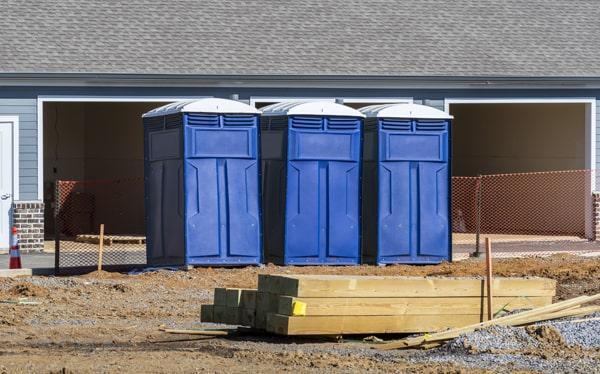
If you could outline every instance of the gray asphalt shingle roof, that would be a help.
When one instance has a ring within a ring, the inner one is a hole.
[[[4,0],[0,6],[2,25],[0,33],[0,73],[84,73],[262,75],[471,76],[580,77],[600,77],[600,2],[596,0],[275,0],[106,0]]]

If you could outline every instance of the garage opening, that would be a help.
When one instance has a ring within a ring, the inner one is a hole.
[[[145,240],[144,209],[144,147],[141,114],[163,104],[157,103],[67,102],[46,102],[43,107],[44,145],[44,202],[47,207],[45,221],[46,246],[54,248],[57,232],[61,248],[65,255],[71,250],[78,250],[78,256],[71,256],[72,262],[63,266],[83,266],[97,264],[96,256],[100,223],[104,224],[107,237],[103,243],[107,245],[108,264],[112,252],[117,255],[116,247],[108,247],[118,243],[120,239],[125,240],[124,244],[138,244],[135,264],[145,260],[144,247]],[[112,262],[123,263],[132,262],[126,258],[115,258]],[[89,258],[83,255],[86,250],[90,250]]]
[[[588,214],[591,195],[591,170],[586,170],[586,103],[558,103],[470,104],[449,104],[450,113],[454,116],[452,139],[453,209],[453,230],[455,234],[475,232],[477,224],[482,233],[505,235],[525,235],[520,239],[527,239],[526,235],[586,237],[586,229],[592,215]]]

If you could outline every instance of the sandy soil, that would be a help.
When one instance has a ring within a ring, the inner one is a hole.
[[[211,338],[182,335],[169,335],[158,330],[159,326],[190,328],[199,326],[199,306],[211,302],[213,287],[255,287],[259,273],[296,273],[331,274],[469,276],[478,276],[484,274],[484,264],[478,260],[468,260],[456,263],[433,266],[282,267],[272,266],[231,269],[199,268],[188,271],[163,271],[131,275],[103,272],[74,277],[37,277],[14,279],[0,279],[0,300],[14,300],[22,296],[39,301],[39,305],[0,304],[0,372],[256,372],[267,373],[290,372],[400,372],[459,373],[484,372],[484,369],[466,369],[446,363],[417,363],[411,360],[411,351],[376,352],[358,338],[341,342],[238,334],[225,338]],[[558,279],[558,299],[600,292],[600,259],[564,255],[541,259],[507,259],[494,262],[495,273],[500,276],[542,276]],[[492,371],[510,368],[494,367]]]

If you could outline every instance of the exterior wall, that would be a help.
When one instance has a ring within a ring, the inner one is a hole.
[[[5,87],[0,90],[0,114],[18,115],[20,122],[20,161],[19,165],[20,177],[20,200],[42,202],[42,191],[38,191],[38,145],[37,100],[39,96],[75,96],[88,97],[117,96],[125,97],[129,96],[166,97],[199,97],[203,96],[228,97],[232,94],[238,94],[240,99],[247,100],[253,97],[334,97],[414,98],[414,102],[432,106],[444,110],[444,98],[563,98],[600,97],[600,90],[596,89],[468,89],[440,89],[346,88],[292,88],[238,87],[105,87],[66,86],[62,87],[41,86],[37,87]],[[600,168],[600,101],[598,101],[596,123],[596,147],[598,156],[593,164]],[[44,133],[53,130],[44,128]]]
[[[20,200],[37,200],[37,185],[38,181],[37,168],[38,167],[37,160],[37,102],[36,98],[4,98],[0,97],[0,115],[17,115],[19,118],[19,169]]]
[[[600,240],[600,192],[594,192],[592,202],[592,211],[593,217],[592,221],[593,225],[593,238],[596,242]]]
[[[596,103],[596,159],[595,166],[596,164],[596,169],[600,169],[600,100],[597,100]],[[597,186],[600,186],[600,183],[596,183]]]
[[[37,172],[37,98],[41,95],[94,96],[138,96],[161,97],[197,97],[204,96],[227,97],[234,93],[239,94],[240,100],[258,96],[283,97],[373,97],[407,98],[413,97],[415,102],[443,109],[444,97],[500,98],[549,97],[600,97],[600,90],[570,89],[553,90],[549,89],[527,90],[483,89],[462,89],[458,90],[438,89],[388,89],[356,88],[261,88],[244,87],[242,88],[230,87],[209,88],[197,87],[49,87],[3,87],[0,97],[0,113],[20,116],[20,192],[22,200],[38,200]],[[598,140],[596,146],[600,155],[600,103],[598,110],[596,135]],[[600,169],[600,156],[594,162]]]
[[[585,104],[456,104],[451,106],[451,112],[455,117],[453,124],[453,164],[454,176],[474,176],[478,174],[488,174],[524,172],[585,169]]]
[[[44,247],[44,205],[42,202],[15,202],[13,205],[13,224],[18,230],[20,245],[20,249],[23,251],[41,251]]]

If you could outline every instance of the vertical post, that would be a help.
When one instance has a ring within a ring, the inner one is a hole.
[[[492,280],[493,282],[492,273],[492,261],[491,240],[489,237],[485,237],[486,255],[486,274],[487,296],[487,310],[488,320],[493,319],[493,301]]]
[[[103,255],[104,237],[104,224],[100,224],[99,241],[99,245],[98,264],[98,271],[102,270]]]
[[[55,275],[59,275],[60,269],[60,231],[59,222],[60,200],[60,181],[56,179],[55,183],[54,198],[54,216],[55,238],[55,252],[54,267],[55,267],[54,271]]]
[[[472,257],[481,257],[480,245],[481,223],[481,218],[482,196],[482,176],[478,175],[476,183],[476,197],[475,195],[476,201],[476,206],[475,219],[476,223],[475,244],[475,251],[472,255]]]

